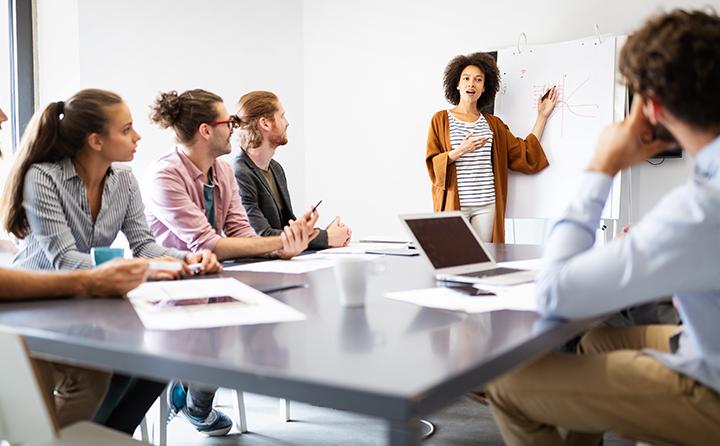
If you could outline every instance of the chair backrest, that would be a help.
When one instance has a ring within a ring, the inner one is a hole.
[[[30,358],[24,341],[19,335],[0,330],[0,402],[0,440],[5,440],[11,443],[16,442],[45,442],[57,438],[57,425],[48,400],[50,393],[45,391],[38,379],[38,375],[33,362]]]

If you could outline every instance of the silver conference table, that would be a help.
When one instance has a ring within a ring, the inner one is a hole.
[[[420,418],[441,409],[465,393],[558,346],[592,325],[591,321],[568,322],[545,320],[531,312],[505,311],[473,315],[425,308],[384,298],[384,292],[436,286],[431,269],[423,258],[385,257],[386,272],[369,278],[366,307],[345,310],[339,306],[334,277],[330,269],[301,274],[223,272],[261,290],[307,283],[307,287],[269,293],[307,315],[306,320],[297,322],[175,331],[146,331],[128,302],[120,299],[90,299],[82,298],[0,304],[0,325],[24,335],[35,356],[165,380],[178,378],[354,412],[387,420],[389,445],[414,445],[420,443]],[[539,247],[526,245],[491,245],[499,261],[538,257]]]

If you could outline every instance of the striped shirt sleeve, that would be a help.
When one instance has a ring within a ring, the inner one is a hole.
[[[52,176],[37,166],[31,166],[24,179],[24,194],[23,205],[33,237],[55,270],[70,270],[88,268],[93,267],[90,255],[77,249],[74,236],[65,214],[62,204],[63,200]]]

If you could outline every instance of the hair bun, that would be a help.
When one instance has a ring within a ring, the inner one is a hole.
[[[150,117],[151,121],[159,125],[163,128],[173,127],[177,121],[178,122],[182,109],[182,105],[177,91],[171,91],[159,94],[151,107]]]

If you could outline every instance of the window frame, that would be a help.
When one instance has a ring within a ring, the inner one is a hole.
[[[34,24],[35,0],[9,0],[8,4],[10,60],[10,124],[12,145],[11,150],[15,151],[19,144],[21,136],[35,111],[35,89]]]

